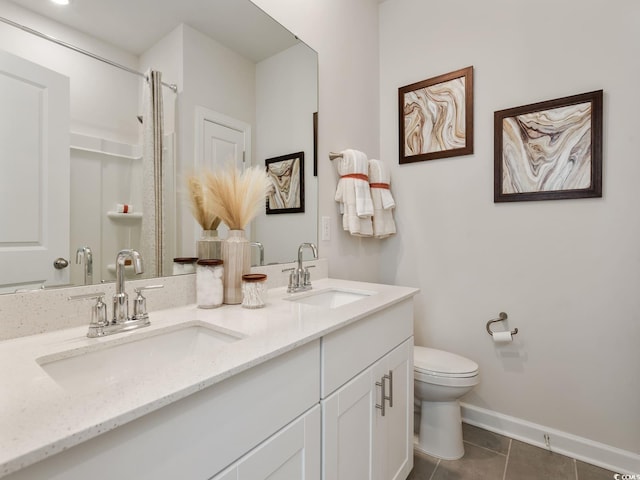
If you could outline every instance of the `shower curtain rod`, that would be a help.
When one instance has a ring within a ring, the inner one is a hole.
[[[0,16],[0,21],[34,35],[75,51],[128,72],[142,77],[148,80],[147,75],[98,55],[92,53],[88,51],[44,33],[38,31],[31,28],[15,22],[4,17]],[[177,93],[177,85],[162,82],[162,85]]]

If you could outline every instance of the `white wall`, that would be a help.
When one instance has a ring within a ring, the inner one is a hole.
[[[296,251],[290,247],[305,242],[315,242],[317,238],[317,178],[313,174],[313,112],[317,111],[317,54],[304,44],[299,44],[256,64],[256,94],[255,163],[263,166],[266,159],[303,151],[305,156],[304,171],[304,184],[305,212],[267,215],[263,209],[253,223],[252,237],[265,244],[265,263],[284,263],[296,260]],[[283,234],[287,236],[287,242],[282,241]]]
[[[380,156],[392,166],[392,184],[397,203],[398,236],[383,246],[383,281],[420,287],[423,292],[417,297],[416,342],[465,355],[480,364],[481,383],[465,400],[468,404],[522,419],[635,453],[640,452],[640,346],[640,204],[637,113],[640,105],[638,50],[640,26],[640,4],[632,0],[606,3],[597,0],[541,1],[534,4],[502,0],[430,2],[419,0],[388,0],[380,5]],[[493,204],[493,111],[589,91],[604,88],[604,198],[504,204]],[[470,65],[474,65],[475,151],[474,155],[398,166],[397,88]],[[485,330],[485,322],[504,310],[509,314],[508,326],[521,329],[514,342],[506,347],[495,347]]]
[[[302,8],[298,0],[251,0],[257,5],[299,37],[318,53],[319,71],[319,118],[318,141],[319,217],[329,216],[331,223],[331,240],[327,242],[319,241],[320,255],[329,259],[330,276],[338,278],[377,281],[379,272],[379,257],[383,241],[352,237],[342,230],[338,207],[334,199],[337,176],[328,158],[328,152],[350,148],[356,148],[375,158],[379,150],[378,99],[378,0],[306,0]]]

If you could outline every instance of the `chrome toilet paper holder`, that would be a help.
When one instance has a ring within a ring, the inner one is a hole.
[[[490,327],[491,324],[494,323],[502,321],[507,320],[508,316],[506,312],[500,312],[499,314],[499,318],[493,319],[488,321],[486,325],[486,329],[489,334],[489,335],[493,336],[493,332]],[[518,333],[518,328],[514,328],[510,333],[514,335]]]

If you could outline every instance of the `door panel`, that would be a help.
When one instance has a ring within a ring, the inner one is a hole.
[[[0,292],[13,291],[17,288],[44,283],[48,286],[69,283],[69,268],[58,270],[52,265],[57,256],[69,260],[69,188],[70,184],[69,135],[69,78],[6,52],[0,52],[0,125],[0,226],[0,265]]]
[[[323,422],[324,480],[363,480],[372,478],[374,427],[372,421],[375,415],[372,411],[375,401],[371,368],[367,370],[338,390],[323,401]]]
[[[251,127],[245,123],[199,106],[196,110],[196,171],[203,169],[213,170],[225,167],[229,162],[233,162],[239,170],[244,170],[246,164],[250,164],[251,159],[250,155]],[[224,239],[227,235],[228,227],[222,223],[218,230],[219,236]],[[196,224],[195,239],[200,237],[200,227]],[[250,239],[250,233],[247,227],[246,236]]]
[[[379,457],[384,463],[379,470],[385,472],[385,480],[404,480],[412,469],[413,461],[413,337],[393,350],[376,365],[377,375],[381,376],[392,372],[391,380],[387,380],[386,388],[389,399],[386,404],[382,437],[384,441]]]

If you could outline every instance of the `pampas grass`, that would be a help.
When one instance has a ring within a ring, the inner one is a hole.
[[[270,182],[266,173],[260,166],[250,167],[241,173],[232,163],[225,168],[214,172],[208,172],[205,177],[205,183],[208,202],[211,209],[227,226],[231,230],[243,230],[256,215],[264,204]]]
[[[221,222],[221,220],[215,213],[211,207],[210,203],[210,199],[207,193],[206,189],[200,176],[194,174],[187,177],[187,186],[190,202],[191,212],[196,220],[204,230],[216,230]]]

